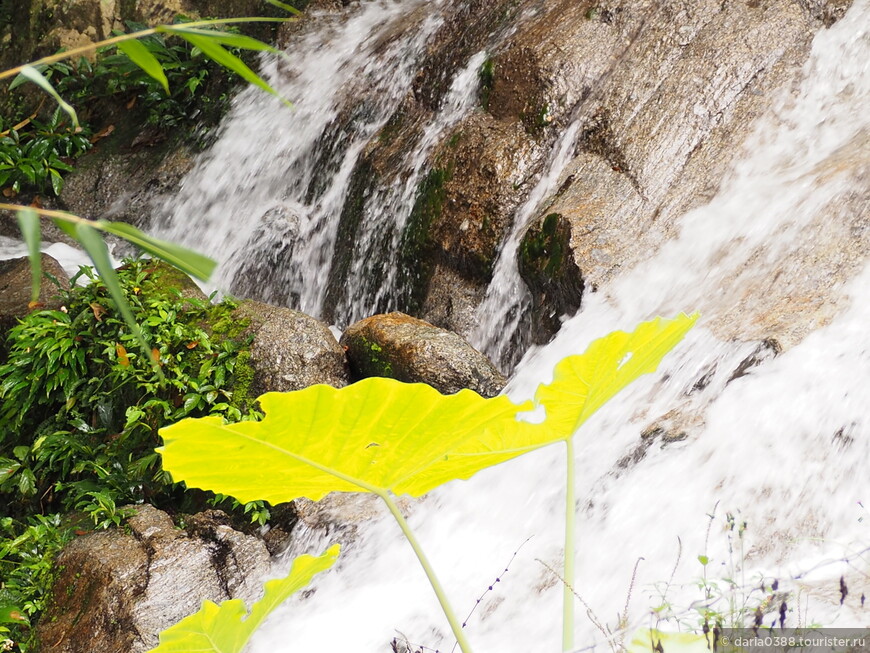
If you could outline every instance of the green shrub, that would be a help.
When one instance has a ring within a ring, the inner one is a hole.
[[[216,122],[228,104],[229,76],[226,69],[205,56],[200,50],[182,39],[173,39],[159,32],[138,40],[162,66],[169,88],[169,94],[161,84],[130,59],[128,55],[112,46],[99,49],[97,59],[93,63],[82,57],[77,63],[60,62],[53,64],[48,71],[55,82],[56,89],[73,105],[86,107],[106,99],[121,101],[132,110],[139,112],[145,124],[164,129],[169,129],[192,124],[205,118],[210,122]],[[135,32],[147,29],[146,25],[127,22],[128,32]],[[223,31],[230,34],[239,33],[237,28],[228,25]],[[242,53],[240,49],[230,48],[230,52],[237,57]],[[178,17],[177,23],[188,22],[184,17]]]
[[[82,268],[90,283],[63,293],[64,309],[31,313],[7,335],[8,361],[0,367],[0,446],[12,456],[0,458],[0,499],[9,503],[13,514],[77,509],[89,512],[97,523],[104,526],[120,522],[115,506],[125,503],[162,500],[174,492],[170,478],[161,469],[159,457],[154,451],[159,427],[185,417],[217,414],[233,422],[253,415],[247,405],[237,405],[232,393],[236,360],[245,345],[234,338],[212,335],[209,325],[227,318],[234,305],[228,301],[212,307],[208,302],[181,297],[178,291],[164,285],[165,266],[148,261],[128,262],[118,273],[124,293],[164,375],[160,379],[100,281],[89,268]]]
[[[11,127],[5,130],[0,119],[0,188],[9,187],[15,193],[28,189],[40,193],[52,193],[59,195],[63,187],[63,173],[73,170],[72,161],[91,147],[87,128],[72,129],[68,118],[58,107],[47,122],[41,122],[34,118],[18,129]]]

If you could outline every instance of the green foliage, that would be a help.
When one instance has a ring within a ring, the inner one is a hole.
[[[219,417],[188,419],[162,430],[164,466],[175,478],[196,486],[233,495],[243,502],[258,498],[278,503],[303,496],[316,500],[333,491],[362,491],[376,494],[384,501],[413,548],[439,600],[461,649],[466,653],[471,649],[431,566],[392,497],[396,494],[420,495],[448,481],[468,478],[478,471],[555,442],[565,442],[568,450],[565,583],[573,586],[574,479],[572,442],[576,430],[602,405],[639,376],[654,371],[665,354],[677,344],[698,318],[682,315],[672,320],[656,319],[639,325],[633,333],[615,332],[592,343],[584,354],[565,358],[556,367],[552,383],[538,387],[534,401],[546,410],[546,418],[537,424],[517,419],[531,404],[517,405],[502,395],[488,400],[469,390],[446,396],[423,384],[405,384],[388,378],[370,378],[341,389],[320,385],[289,393],[268,393],[260,398],[267,417],[259,423],[223,424]],[[563,650],[572,650],[573,612],[566,602]],[[256,468],[257,474],[242,472]]]
[[[74,104],[92,107],[101,101],[108,99],[123,101],[142,114],[145,124],[165,129],[187,126],[207,116],[213,121],[217,119],[227,104],[226,69],[209,58],[199,49],[183,39],[174,39],[165,34],[155,33],[137,40],[120,41],[116,46],[102,47],[94,63],[83,57],[73,64],[60,62],[51,65],[44,73],[55,82],[56,89]],[[128,22],[127,27],[132,32],[146,30],[146,25]],[[219,88],[219,93],[209,93],[210,84]],[[242,52],[238,47],[231,51],[236,57]],[[237,28],[228,27],[228,33],[237,33]]]
[[[72,537],[72,529],[62,523],[59,515],[36,515],[23,521],[16,520],[11,517],[0,517],[0,650],[9,650],[3,648],[3,639],[7,640],[7,648],[17,642],[21,651],[27,647],[20,643],[28,638],[30,619],[44,609],[56,571],[53,565],[54,557]]]
[[[479,69],[478,74],[480,85],[479,95],[481,107],[485,110],[489,110],[489,101],[495,79],[495,60],[491,57],[487,57]]]
[[[314,575],[331,567],[339,556],[339,545],[335,544],[318,557],[303,555],[296,558],[287,577],[268,581],[265,585],[263,598],[253,604],[249,613],[241,599],[235,599],[222,602],[219,606],[210,601],[204,601],[200,611],[184,619],[161,633],[159,646],[150,650],[154,653],[189,653],[193,651],[204,653],[241,653],[247,642],[266,617],[279,605],[291,595],[308,584]]]
[[[236,356],[244,344],[209,334],[208,323],[225,318],[234,305],[228,302],[216,306],[182,297],[161,282],[164,267],[149,261],[128,262],[118,273],[119,286],[134,316],[153,348],[148,356],[136,352],[137,342],[103,282],[87,268],[82,272],[91,282],[66,293],[64,310],[30,313],[8,336],[8,361],[0,367],[0,442],[13,456],[0,458],[0,494],[21,512],[34,508],[37,501],[46,509],[85,509],[101,527],[121,522],[116,505],[148,498],[155,500],[171,491],[170,480],[163,474],[156,454],[157,428],[186,416],[215,414],[234,421],[251,416],[233,403],[232,389]],[[153,369],[154,362],[159,366],[162,378]]]
[[[88,129],[76,129],[69,124],[67,116],[58,107],[46,122],[33,119],[19,130],[11,127],[5,130],[0,118],[0,151],[0,188],[10,188],[15,194],[24,190],[32,190],[39,193],[59,195],[63,187],[63,174],[71,170],[73,160],[90,148],[89,133]]]

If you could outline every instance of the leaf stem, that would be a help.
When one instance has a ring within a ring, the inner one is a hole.
[[[95,228],[100,229],[99,223],[67,212],[40,208],[26,205],[4,203],[0,203],[0,210],[16,211],[31,210],[41,216],[59,219],[73,223],[80,224],[87,224]]]
[[[576,520],[575,491],[575,465],[573,437],[569,437],[565,440],[566,446],[566,502],[565,525],[564,567],[563,576],[564,581],[563,600],[563,652],[573,650],[574,646],[574,596],[575,566],[575,526]]]
[[[377,491],[378,496],[383,500],[398,523],[402,531],[415,553],[426,574],[461,649],[463,653],[473,653],[460,623],[456,617],[445,592],[414,534],[395,502],[387,491]]]

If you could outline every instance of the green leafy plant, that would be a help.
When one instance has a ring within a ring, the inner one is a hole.
[[[15,194],[28,187],[42,193],[51,192],[58,196],[63,188],[63,173],[72,170],[72,161],[90,147],[87,130],[75,130],[68,123],[66,115],[58,107],[45,124],[33,118],[20,131],[14,126],[4,132],[0,124],[0,187],[9,187]]]
[[[0,643],[6,640],[4,651],[8,650],[14,643],[26,639],[29,631],[31,618],[43,610],[55,576],[54,557],[73,536],[73,528],[63,524],[59,515],[36,515],[20,521],[8,516],[0,518],[0,601]]]
[[[166,94],[170,95],[169,81],[158,56],[138,40],[159,36],[172,36],[180,38],[206,57],[245,80],[289,104],[281,95],[233,53],[233,49],[282,54],[272,46],[247,36],[222,30],[224,26],[239,23],[286,21],[290,19],[258,18],[204,20],[173,25],[159,25],[153,28],[115,36],[106,40],[42,58],[36,61],[0,72],[0,80],[18,76],[19,81],[30,80],[55,99],[60,109],[69,116],[74,132],[80,129],[79,118],[73,106],[66,102],[50,80],[51,72],[43,73],[49,65],[111,46],[119,47],[132,63],[161,86]],[[40,243],[39,218],[48,218],[82,245],[103,277],[121,313],[147,357],[149,345],[120,292],[105,244],[99,232],[112,233],[140,247],[152,255],[171,262],[196,278],[207,280],[214,268],[214,261],[185,248],[149,237],[129,225],[104,221],[92,221],[64,212],[0,202],[0,209],[16,212],[28,248],[33,270],[33,302],[38,297],[41,280],[38,263]],[[32,157],[33,151],[12,157],[11,169],[0,169],[0,174],[10,170],[36,182],[38,177],[30,159],[20,166],[17,162],[26,154]],[[40,161],[40,170],[46,169],[46,179],[55,180],[60,174],[58,163],[52,159],[47,163]],[[298,10],[277,0],[267,1],[297,15]],[[153,370],[161,377],[160,367],[152,361]]]
[[[228,425],[214,417],[179,422],[162,430],[164,469],[189,485],[232,495],[241,501],[260,499],[278,503],[305,496],[315,501],[331,491],[367,491],[381,498],[399,525],[423,567],[463,652],[470,653],[471,647],[428,560],[392,497],[401,494],[419,496],[452,479],[467,479],[480,470],[556,442],[565,442],[567,458],[565,585],[574,586],[574,461],[573,438],[577,428],[608,400],[637,377],[654,370],[662,358],[685,334],[698,318],[683,315],[672,320],[658,319],[641,324],[633,333],[616,332],[591,344],[584,354],[566,358],[557,365],[552,383],[538,387],[534,401],[547,412],[544,422],[532,423],[517,418],[532,407],[530,402],[518,406],[502,395],[488,400],[469,390],[446,396],[423,384],[405,384],[386,378],[371,378],[341,389],[318,385],[292,393],[268,393],[259,399],[267,417],[262,421]],[[563,651],[573,648],[573,592],[567,587],[564,610]],[[240,473],[239,469],[258,469],[257,475]]]
[[[151,261],[129,261],[117,272],[118,285],[134,319],[153,346],[146,357],[136,353],[136,338],[129,330],[106,283],[87,268],[81,273],[90,276],[87,286],[74,286],[63,295],[65,310],[33,312],[8,333],[8,361],[0,367],[0,442],[13,456],[0,458],[0,494],[24,512],[37,498],[44,508],[85,510],[101,527],[120,523],[124,515],[116,506],[150,497],[154,501],[172,489],[153,450],[159,427],[188,415],[218,414],[233,421],[254,416],[249,406],[237,403],[232,395],[236,361],[246,342],[212,333],[210,325],[227,319],[235,305],[229,301],[216,305],[182,296],[167,283],[171,268]],[[248,509],[260,513],[269,509],[259,504]],[[151,366],[156,362],[162,372],[160,378]]]

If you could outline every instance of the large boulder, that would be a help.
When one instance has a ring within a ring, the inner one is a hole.
[[[250,366],[253,371],[249,393],[252,398],[269,391],[287,391],[298,390],[314,384],[326,384],[341,388],[349,382],[348,365],[342,349],[327,325],[304,313],[251,300],[244,300],[233,314],[239,323],[245,324],[245,335],[253,335],[250,347]]]
[[[375,376],[392,378],[405,382],[418,382],[427,383],[445,394],[453,394],[466,387],[486,397],[497,396],[507,381],[488,359],[456,334],[399,312],[368,317],[350,326],[341,338],[341,343],[346,349],[351,368],[356,378]]]
[[[43,276],[37,306],[31,306],[32,288],[32,275],[29,259],[25,257],[4,260],[0,260],[0,338],[5,338],[6,331],[16,323],[18,318],[25,316],[32,308],[59,309],[62,303],[58,295],[58,288],[69,289],[69,277],[57,260],[46,254],[42,254],[41,261]]]
[[[153,648],[161,631],[198,610],[203,600],[220,601],[236,597],[251,603],[260,597],[262,578],[270,571],[270,556],[263,541],[232,529],[225,514],[218,511],[208,511],[191,517],[186,530],[178,529],[167,514],[149,505],[136,507],[136,514],[128,520],[129,533],[119,529],[98,532],[78,538],[65,547],[57,559],[58,576],[53,587],[52,598],[38,626],[39,650],[45,653],[138,653]]]

